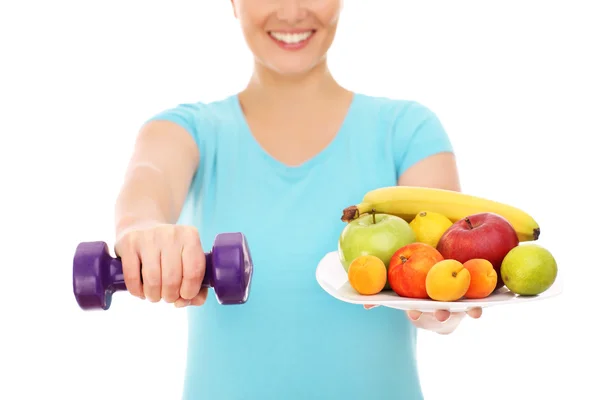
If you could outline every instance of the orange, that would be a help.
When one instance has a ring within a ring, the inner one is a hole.
[[[348,269],[348,277],[350,285],[361,295],[371,295],[376,294],[383,290],[387,280],[387,270],[383,261],[377,257],[372,255],[366,255],[358,257],[351,262]]]

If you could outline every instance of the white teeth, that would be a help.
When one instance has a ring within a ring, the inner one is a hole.
[[[287,44],[296,44],[301,42],[309,38],[313,33],[312,31],[309,31],[301,33],[290,33],[270,32],[270,35],[276,39],[283,42]]]

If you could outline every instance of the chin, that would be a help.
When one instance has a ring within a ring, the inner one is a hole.
[[[290,77],[299,76],[305,75],[325,61],[325,57],[318,59],[299,60],[295,57],[290,57],[293,59],[283,60],[274,60],[271,62],[266,64],[265,66],[275,72],[281,75]]]

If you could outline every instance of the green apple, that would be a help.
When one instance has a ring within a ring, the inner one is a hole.
[[[383,214],[365,214],[348,223],[341,233],[338,243],[338,252],[340,260],[347,273],[350,263],[356,258],[363,255],[372,255],[377,257],[382,260],[388,269],[391,256],[400,248],[416,241],[416,235],[408,223],[401,218],[393,215]]]

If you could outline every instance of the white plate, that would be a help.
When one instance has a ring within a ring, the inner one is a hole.
[[[316,272],[316,278],[321,287],[332,296],[342,301],[355,304],[368,304],[379,305],[404,310],[414,310],[426,312],[442,309],[454,312],[466,311],[474,307],[486,307],[530,302],[554,297],[562,292],[562,282],[560,272],[552,287],[538,296],[518,296],[511,292],[505,287],[484,299],[472,299],[453,302],[445,302],[430,300],[401,297],[390,290],[385,290],[375,295],[366,296],[358,294],[349,284],[347,274],[338,258],[338,253],[334,251],[325,255],[319,263]]]

